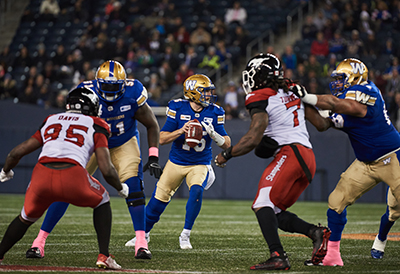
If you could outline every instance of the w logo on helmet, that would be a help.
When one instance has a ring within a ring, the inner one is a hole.
[[[355,74],[363,74],[365,71],[365,65],[362,63],[351,62],[350,64],[352,68],[352,72]]]
[[[197,82],[197,80],[188,80],[185,82],[185,86],[186,90],[194,90]]]

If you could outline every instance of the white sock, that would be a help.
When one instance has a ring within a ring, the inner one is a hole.
[[[181,236],[185,236],[190,237],[191,230],[185,229],[183,229],[182,233],[181,231]]]

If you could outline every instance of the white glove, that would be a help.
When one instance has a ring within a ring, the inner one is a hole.
[[[215,131],[213,126],[211,122],[207,122],[209,123],[207,125],[203,120],[201,123],[211,138],[212,139],[215,141],[218,146],[222,146],[225,142],[225,138]]]
[[[121,183],[122,187],[122,190],[119,191],[118,194],[120,197],[124,198],[124,199],[128,197],[129,193],[129,188],[126,183]]]
[[[335,127],[338,128],[343,128],[344,121],[343,117],[339,114],[334,113],[331,117],[329,117],[332,121],[333,122]]]
[[[318,99],[316,95],[312,94],[308,94],[308,93],[304,87],[305,86],[302,86],[297,84],[295,85],[290,87],[290,90],[305,103],[315,106],[317,103]]]
[[[0,182],[5,182],[13,178],[14,174],[15,173],[11,170],[8,172],[6,173],[2,168],[0,175]]]

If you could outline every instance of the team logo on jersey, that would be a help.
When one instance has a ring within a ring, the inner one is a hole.
[[[209,124],[212,124],[213,120],[213,118],[207,117],[206,117],[202,120],[205,120],[203,121]]]
[[[124,105],[126,106],[121,106],[120,109],[121,112],[123,112],[127,111],[131,109],[131,106],[129,105]]]
[[[107,110],[111,112],[112,110],[113,112],[113,106],[109,106],[108,105]]]
[[[352,72],[355,74],[363,74],[365,71],[365,65],[362,63],[350,62],[350,64],[352,68]]]
[[[187,115],[181,114],[180,119],[183,120],[187,120],[187,121],[191,120],[191,116],[189,115]]]
[[[197,113],[195,115],[196,118],[199,118],[201,116],[199,115],[201,114]]]

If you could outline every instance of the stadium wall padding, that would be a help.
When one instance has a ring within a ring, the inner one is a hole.
[[[351,164],[355,157],[346,134],[334,129],[330,129],[325,132],[319,132],[309,123],[308,127],[316,158],[317,170],[315,177],[310,185],[299,198],[300,201],[327,201],[329,194],[334,188],[342,172]],[[216,181],[210,189],[204,192],[204,198],[215,199],[241,199],[252,200],[256,193],[259,179],[264,169],[271,160],[256,157],[252,151],[248,155],[230,159],[226,167],[222,169],[213,165],[216,176]],[[7,155],[13,147],[30,137],[39,127],[47,115],[61,111],[57,109],[42,109],[32,105],[20,104],[15,104],[11,101],[0,101],[0,139],[1,143],[0,150],[0,165],[3,166]],[[40,149],[22,159],[19,164],[14,170],[14,179],[4,183],[0,183],[0,193],[24,193],[29,182],[32,170],[36,163]],[[232,140],[232,144],[236,144],[249,128],[250,122],[241,120],[228,120],[225,127]],[[376,187],[360,198],[358,202],[384,203],[386,199],[386,185],[380,182]],[[144,164],[147,160],[148,154],[146,131],[145,127],[139,124],[142,153]],[[144,174],[145,190],[146,196],[150,198],[157,180],[147,172]],[[167,162],[170,145],[160,146],[160,162],[162,166]],[[98,170],[95,175],[107,189],[113,197],[118,193],[105,182]],[[184,182],[174,197],[188,198],[188,189]],[[217,145],[213,144],[213,158],[221,150]],[[165,121],[165,117],[157,117],[161,128]]]

